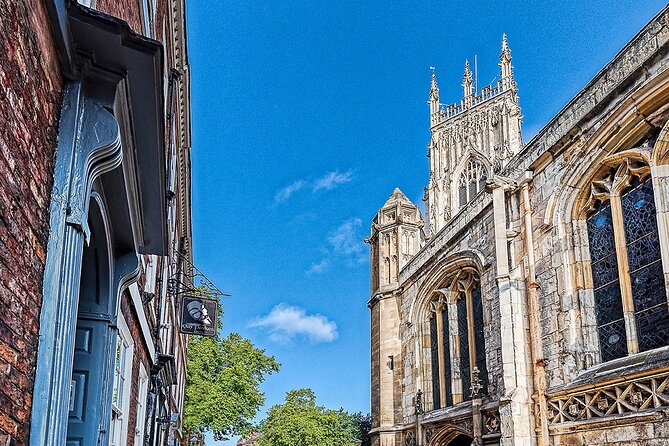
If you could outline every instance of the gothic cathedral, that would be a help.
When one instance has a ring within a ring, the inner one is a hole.
[[[424,192],[425,215],[397,188],[373,219],[370,237],[371,287],[372,444],[376,446],[456,446],[460,445],[559,446],[669,445],[669,8],[662,10],[580,93],[527,143],[521,137],[522,118],[509,45],[502,37],[499,82],[475,91],[469,64],[465,63],[462,100],[443,106],[434,73],[429,93],[430,139],[428,146],[430,178]]]

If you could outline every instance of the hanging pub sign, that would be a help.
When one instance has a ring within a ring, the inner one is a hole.
[[[191,296],[184,296],[182,300],[182,308],[181,333],[186,334],[192,334],[204,336],[215,336],[217,332],[218,322],[218,301],[210,299]]]

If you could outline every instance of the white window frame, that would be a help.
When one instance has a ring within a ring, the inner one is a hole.
[[[138,0],[143,29],[145,37],[153,37],[152,24],[154,20],[153,9],[152,10],[153,0]]]
[[[109,440],[109,446],[121,446],[127,443],[128,428],[130,401],[130,395],[132,383],[132,369],[134,354],[134,342],[126,322],[119,310],[117,324],[118,328],[117,341],[121,341],[125,347],[121,354],[123,355],[122,361],[123,367],[121,371],[123,378],[123,384],[119,398],[120,404],[114,404],[112,400],[110,431]],[[115,380],[116,372],[116,358],[114,358],[113,380]],[[113,437],[117,435],[117,440]]]
[[[146,410],[148,391],[149,376],[143,364],[139,363],[139,371],[137,384],[138,388],[137,397],[137,416],[135,430],[135,445],[142,445],[145,432],[146,418]]]

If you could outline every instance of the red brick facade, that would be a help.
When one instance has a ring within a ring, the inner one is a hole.
[[[143,364],[146,371],[150,371],[150,360],[148,348],[144,340],[142,333],[138,314],[127,291],[123,293],[121,304],[121,312],[126,322],[134,342],[134,357],[133,359],[130,398],[130,407],[128,417],[128,429],[127,446],[134,446],[136,425],[137,421],[137,406],[139,395],[138,396],[139,373],[140,363]]]
[[[95,9],[110,15],[121,19],[127,22],[133,31],[139,34],[144,34],[144,29],[141,15],[139,7],[139,2],[144,0],[98,0],[95,5]]]
[[[51,35],[48,17],[41,1],[23,2],[0,0],[0,444],[27,445],[30,426],[31,397],[34,379],[39,330],[39,319],[42,296],[42,283],[48,237],[50,196],[63,83]]]
[[[28,446],[40,329],[40,315],[43,297],[43,283],[50,224],[49,214],[60,117],[65,80],[59,61],[64,49],[57,51],[52,32],[53,17],[49,15],[48,1],[0,0],[0,445]],[[156,320],[159,303],[166,298],[164,289],[160,286],[150,308],[137,309],[127,289],[121,297],[121,311],[134,342],[128,424],[127,445],[135,446],[140,363],[149,374],[153,365],[151,355],[156,346],[147,344],[155,341],[156,326],[168,322]],[[172,40],[186,37],[175,36],[174,16],[180,24],[184,17],[177,12],[167,15],[167,0],[157,0],[155,13],[151,14],[153,30],[150,37],[161,41],[165,39],[164,30],[170,38],[165,43],[163,56],[167,66],[182,69],[187,60],[177,62],[172,54]],[[138,34],[146,35],[141,9],[144,0],[94,0],[92,6],[97,10],[125,21]],[[149,317],[150,342],[145,339],[140,320]],[[171,260],[157,258],[158,278]],[[162,74],[166,87],[170,81],[170,70]],[[178,367],[183,383],[185,363]],[[181,412],[181,407],[174,407],[170,412]],[[154,7],[154,0],[148,0],[148,7]],[[165,127],[166,140],[171,135]],[[143,276],[140,289],[145,285]],[[170,326],[178,326],[173,320]]]

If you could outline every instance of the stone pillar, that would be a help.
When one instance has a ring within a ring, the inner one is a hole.
[[[509,262],[508,238],[509,234],[506,215],[507,201],[507,192],[514,189],[506,178],[495,176],[491,185],[493,200],[495,246],[500,312],[500,326],[502,346],[503,393],[500,399],[500,411],[502,435],[500,446],[529,446],[534,444],[534,428],[531,397],[531,378],[528,365],[530,359],[526,317],[527,311],[522,280],[517,276],[522,268],[511,269]]]

